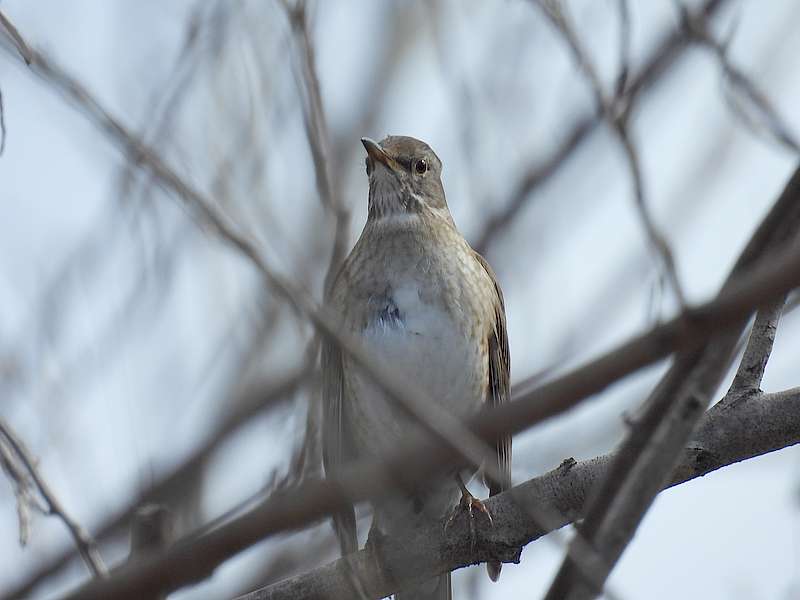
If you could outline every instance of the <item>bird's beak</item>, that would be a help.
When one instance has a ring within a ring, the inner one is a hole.
[[[364,137],[361,141],[370,157],[374,160],[382,164],[391,170],[396,170],[397,166],[396,161],[390,157],[378,143],[371,139]]]

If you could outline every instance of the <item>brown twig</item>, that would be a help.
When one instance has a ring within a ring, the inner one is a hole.
[[[628,0],[617,0],[617,6],[619,14],[620,27],[619,58],[618,72],[615,87],[615,96],[620,97],[624,95],[630,72],[631,41],[632,38],[631,31],[630,7]]]
[[[4,420],[0,419],[0,434],[7,444],[13,451],[15,456],[24,466],[45,504],[47,513],[58,518],[64,523],[73,539],[84,561],[95,577],[103,578],[107,575],[107,571],[94,542],[90,535],[68,514],[45,480],[39,472],[34,460],[29,454],[23,443]]]

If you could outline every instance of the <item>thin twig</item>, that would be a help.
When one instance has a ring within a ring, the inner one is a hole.
[[[86,564],[94,575],[101,578],[107,576],[107,571],[94,542],[90,535],[72,518],[67,513],[38,470],[35,463],[22,442],[4,420],[0,419],[0,434],[5,440],[25,467],[46,505],[48,514],[58,517],[66,526]]]
[[[631,51],[631,29],[630,8],[628,0],[617,0],[617,4],[619,15],[620,26],[619,47],[619,63],[614,95],[619,98],[624,95],[630,73]]]
[[[291,7],[289,0],[282,0],[287,15],[302,58],[302,75],[307,98],[303,114],[307,138],[313,161],[318,191],[322,204],[334,219],[334,241],[328,269],[325,276],[324,289],[328,292],[345,254],[350,220],[350,212],[342,201],[338,186],[338,178],[331,172],[332,164],[330,160],[330,136],[325,115],[319,79],[317,72],[315,52],[309,29],[306,1],[300,0]]]
[[[19,33],[15,26],[7,18],[0,10],[0,24],[7,34],[17,51],[28,66],[30,66],[33,61],[33,53]]]
[[[644,182],[638,154],[632,142],[628,128],[622,115],[612,125],[615,130],[623,148],[633,183],[635,204],[639,218],[648,238],[663,262],[668,279],[678,302],[681,307],[686,307],[686,301],[677,272],[674,256],[665,238],[655,225],[646,200]]]
[[[771,354],[779,321],[785,304],[786,296],[784,295],[763,307],[758,311],[736,374],[729,390],[729,394],[753,394],[759,391],[767,363]]]
[[[16,501],[19,531],[19,542],[21,546],[26,546],[30,536],[30,513],[32,509],[46,514],[46,508],[39,505],[36,496],[35,487],[31,479],[30,475],[7,442],[0,435],[0,468],[5,473],[13,488]]]
[[[718,61],[726,80],[730,86],[731,92],[729,105],[747,126],[752,130],[759,134],[758,126],[748,113],[748,107],[754,108],[770,135],[779,143],[796,154],[800,154],[800,144],[788,125],[779,114],[769,99],[748,76],[731,61],[728,55],[729,39],[722,43],[716,40],[709,31],[705,20],[693,14],[681,3],[679,7],[683,27],[692,40],[709,49]],[[741,99],[734,94],[738,93]]]

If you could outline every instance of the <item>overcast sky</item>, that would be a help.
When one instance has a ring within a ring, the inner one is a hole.
[[[0,413],[22,436],[65,505],[90,531],[199,443],[219,419],[243,348],[260,319],[261,285],[243,260],[200,227],[174,197],[135,178],[135,194],[123,195],[125,160],[116,147],[64,98],[25,70],[15,56],[0,52],[0,79],[7,134],[0,175]],[[79,79],[126,125],[148,137],[182,175],[216,198],[224,211],[254,233],[272,264],[319,294],[332,238],[316,193],[297,89],[298,58],[278,2],[209,2],[5,0],[0,7],[28,40]],[[364,224],[367,188],[359,136],[412,135],[429,142],[444,163],[444,186],[458,228],[472,241],[507,201],[525,171],[548,157],[579,117],[592,109],[592,95],[562,41],[530,3],[519,0],[412,2],[316,2],[311,24],[321,88],[345,202],[352,209],[351,244]],[[561,373],[675,312],[676,303],[634,210],[630,176],[619,144],[600,126],[528,203],[486,252],[505,292],[514,382],[546,368]],[[795,167],[797,157],[732,111],[718,63],[709,52],[693,48],[639,100],[633,124],[652,214],[675,254],[679,279],[691,303],[707,299],[718,289],[741,249]],[[660,495],[609,584],[619,598],[788,599],[800,595],[800,450],[792,448],[719,471]],[[713,27],[718,36],[730,35],[729,57],[765,92],[791,131],[800,133],[800,5],[790,0],[732,1]],[[626,379],[569,413],[515,438],[513,476],[517,483],[555,467],[564,457],[587,458],[614,447],[623,433],[621,416],[643,399],[665,368],[663,363]],[[202,518],[212,519],[264,485],[304,426],[304,393],[290,407],[258,420],[222,449],[201,486]],[[526,547],[520,565],[508,565],[495,585],[478,569],[459,570],[454,577],[455,597],[470,597],[476,585],[485,598],[538,597],[546,590],[563,555],[563,541],[543,539]],[[0,589],[24,578],[25,573],[71,543],[61,523],[38,515],[27,548],[20,548],[13,489],[0,480]],[[619,65],[619,16],[612,0],[568,2],[581,37],[609,90]],[[664,33],[678,25],[673,1],[631,2],[631,61],[634,72]],[[276,337],[260,354],[254,372],[269,375],[300,363],[308,328],[282,306]],[[800,319],[794,312],[782,321],[763,386],[767,392],[797,386]],[[261,546],[219,569],[212,581],[174,595],[178,599],[228,595],[269,549]],[[190,15],[199,14],[200,39],[194,62],[180,63]],[[86,576],[78,563],[36,597],[50,597]],[[165,128],[158,124],[175,87],[187,88]],[[109,563],[122,558],[128,550],[120,544],[103,547]],[[390,43],[398,64],[380,60]],[[373,120],[362,116],[372,102],[377,106]]]

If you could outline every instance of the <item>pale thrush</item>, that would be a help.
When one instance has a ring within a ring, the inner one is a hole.
[[[461,236],[450,214],[441,181],[441,161],[427,144],[411,137],[389,136],[379,143],[363,138],[369,182],[368,218],[360,237],[331,285],[328,301],[341,317],[344,330],[359,339],[372,357],[408,378],[449,413],[466,419],[487,405],[503,403],[509,398],[509,358],[503,297],[491,267]],[[328,341],[323,347],[324,458],[326,473],[335,473],[338,466],[358,458],[380,456],[401,444],[421,426],[405,413],[334,344]],[[456,502],[460,486],[465,502],[474,502],[455,471],[413,493],[375,503],[371,534],[390,535],[421,519],[441,519]],[[451,598],[450,573],[396,593],[397,600],[427,600]],[[486,478],[491,496],[510,487],[511,439],[507,436],[496,441],[498,480]],[[344,555],[358,549],[353,508],[334,517],[334,524]],[[499,575],[500,563],[486,565],[493,580]]]

